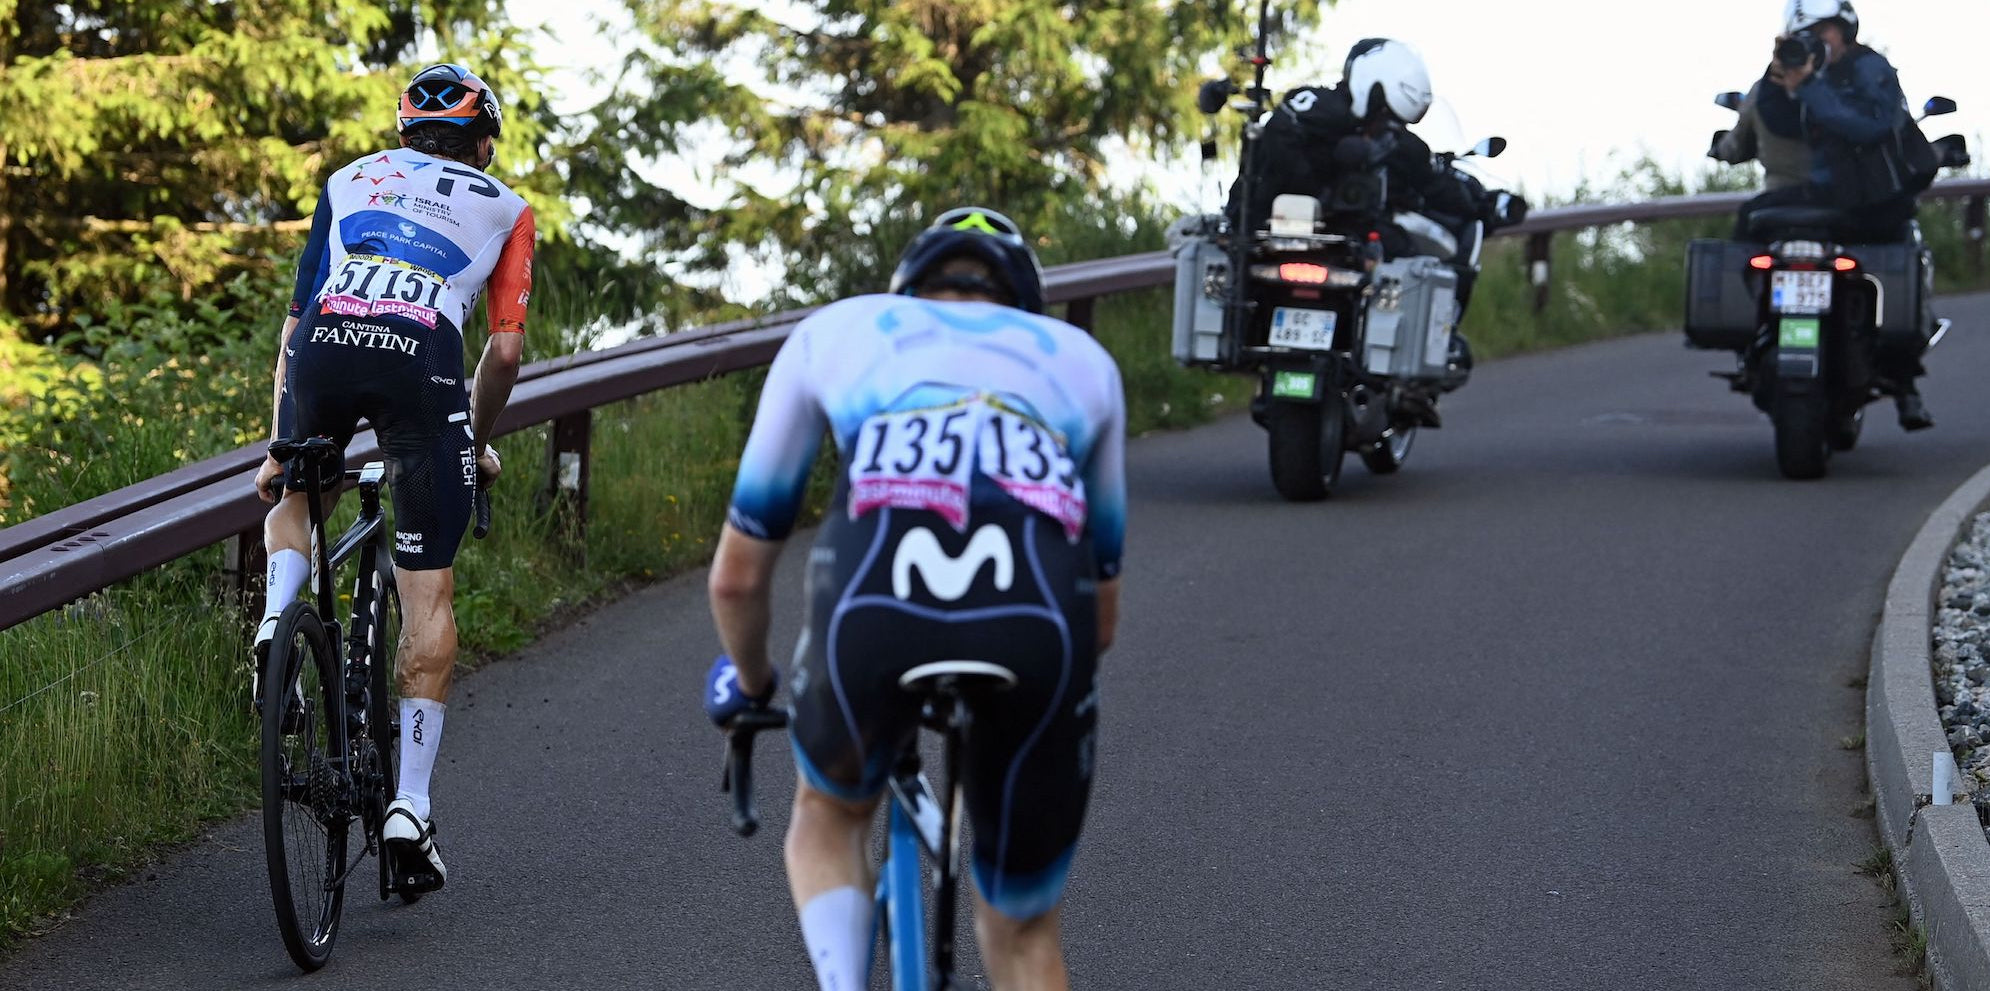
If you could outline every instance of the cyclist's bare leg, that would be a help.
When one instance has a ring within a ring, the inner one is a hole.
[[[397,683],[400,693],[400,768],[395,797],[411,804],[415,815],[425,821],[430,818],[430,782],[440,742],[458,647],[457,628],[453,613],[454,569],[412,570],[396,567],[395,574],[401,601],[402,629],[397,655]]]
[[[1069,982],[1061,950],[1061,907],[1029,920],[1016,920],[994,910],[983,900],[977,897],[975,914],[977,935],[992,986],[997,991],[1069,991]]]
[[[867,839],[878,798],[854,802],[830,796],[799,780],[784,849],[791,889],[811,961],[823,987],[862,987],[872,937],[872,884]]]
[[[309,555],[309,524],[308,507],[304,500],[304,492],[286,491],[284,496],[266,516],[265,523],[264,542],[267,552],[274,553],[280,550],[293,550]]]
[[[268,581],[265,625],[302,592],[309,576],[310,535],[308,506],[305,492],[288,490],[265,517],[264,545],[272,566],[267,577]],[[338,493],[328,493],[323,500],[324,511],[328,516],[337,502]],[[295,552],[288,567],[278,568],[280,554],[285,551]]]
[[[401,599],[402,625],[398,654],[397,684],[402,697],[430,699],[440,703],[447,703],[458,651],[458,633],[453,611],[454,576],[452,568],[429,570],[409,570],[397,567],[394,575]]]
[[[826,891],[845,886],[869,892],[872,884],[867,842],[877,798],[861,802],[845,801],[810,787],[805,781],[798,781],[790,825],[785,841],[785,858],[793,896],[798,909]]]

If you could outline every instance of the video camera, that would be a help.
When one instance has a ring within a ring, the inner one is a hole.
[[[1811,30],[1806,29],[1796,32],[1781,39],[1775,48],[1775,60],[1786,69],[1799,69],[1808,65],[1823,66],[1829,59],[1829,46]]]

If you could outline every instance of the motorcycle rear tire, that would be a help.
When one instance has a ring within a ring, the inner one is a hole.
[[[1301,502],[1319,501],[1328,497],[1339,482],[1345,445],[1346,421],[1342,397],[1331,392],[1319,405],[1307,403],[1273,402],[1267,412],[1270,468],[1275,489],[1288,501]]]
[[[1820,396],[1778,396],[1773,416],[1777,464],[1785,478],[1796,480],[1816,479],[1825,475],[1831,450],[1829,412]]]

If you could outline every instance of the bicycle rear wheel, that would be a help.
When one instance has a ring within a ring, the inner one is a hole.
[[[381,562],[376,566],[369,602],[368,647],[369,675],[369,705],[368,722],[376,753],[379,757],[384,786],[379,813],[384,817],[385,805],[392,799],[398,783],[399,701],[395,686],[397,671],[397,650],[401,627],[401,605],[391,565]],[[392,856],[378,856],[382,901],[397,891],[398,884]],[[399,891],[403,904],[413,904],[423,896],[420,892]]]
[[[339,659],[314,608],[302,600],[289,604],[280,617],[271,646],[263,699],[261,764],[265,851],[274,909],[285,948],[295,963],[306,972],[321,968],[330,956],[341,915],[349,817],[333,760],[345,752],[344,711]]]

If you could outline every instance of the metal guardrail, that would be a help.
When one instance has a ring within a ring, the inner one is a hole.
[[[260,569],[260,529],[265,507],[254,495],[250,480],[265,451],[261,443],[207,459],[0,531],[0,629],[4,629],[160,565],[232,540],[231,568],[241,583]],[[525,367],[496,432],[501,435],[543,423],[550,424],[547,491],[565,490],[583,513],[592,408],[768,363],[795,324],[813,310],[799,310],[630,342],[619,347],[536,362]],[[1543,209],[1498,236],[1528,236],[1531,275],[1545,300],[1552,234],[1601,226],[1718,215],[1736,209],[1746,194],[1712,194],[1632,203]],[[1047,299],[1066,306],[1067,320],[1089,327],[1097,298],[1172,284],[1175,263],[1164,250],[1061,266],[1046,270]],[[1980,251],[1990,179],[1937,183],[1926,198],[1969,198],[1971,236]],[[378,456],[371,432],[356,435],[348,456],[357,459]],[[568,471],[562,485],[563,460],[579,459],[578,471]]]

